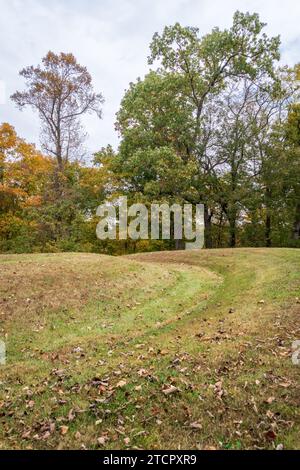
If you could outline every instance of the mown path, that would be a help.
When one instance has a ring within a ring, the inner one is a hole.
[[[300,427],[299,410],[299,366],[292,364],[292,342],[300,338],[299,318],[300,310],[300,251],[284,249],[201,250],[203,251],[149,253],[120,258],[84,254],[0,256],[0,317],[2,336],[6,337],[9,363],[0,369],[0,447],[5,448],[217,448],[299,448]]]

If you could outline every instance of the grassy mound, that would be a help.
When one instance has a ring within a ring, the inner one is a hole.
[[[226,250],[151,253],[119,258],[88,254],[0,255],[0,339],[5,339],[7,350],[7,366],[0,366],[0,448],[50,449],[139,448],[205,449],[214,448],[274,448],[281,443],[286,448],[299,448],[300,421],[299,412],[299,367],[291,362],[291,343],[300,338],[299,318],[300,251],[290,249],[240,249]]]

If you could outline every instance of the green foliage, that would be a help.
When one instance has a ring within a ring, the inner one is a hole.
[[[50,158],[43,155],[16,135],[15,130],[7,123],[0,125],[0,251],[22,252],[33,251],[82,251],[121,254],[175,248],[175,241],[101,241],[96,239],[96,209],[101,202],[126,194],[129,203],[205,203],[206,247],[247,246],[300,246],[300,107],[298,98],[300,67],[278,69],[280,37],[268,37],[257,14],[235,12],[232,27],[222,30],[216,28],[201,38],[198,28],[175,25],[165,27],[162,34],[155,33],[150,45],[149,63],[158,67],[128,86],[117,115],[116,128],[121,138],[118,152],[109,146],[101,148],[89,166],[72,160],[61,150]],[[80,109],[81,95],[73,102],[66,91],[72,85],[58,72],[69,67],[86,80],[85,97],[95,101],[99,115],[101,98],[91,89],[91,77],[72,55],[48,53],[42,67],[25,69],[22,73],[26,81],[41,79],[41,89],[31,88],[13,97],[20,106],[26,105],[32,93],[35,105],[47,105],[48,98],[58,104],[57,97],[67,95],[67,108],[70,114]],[[52,135],[48,144],[60,146],[60,140]],[[76,97],[80,91],[76,79],[71,87]],[[78,144],[71,148],[73,157],[79,149]],[[52,86],[50,96],[46,96],[47,84]],[[54,76],[48,71],[53,66]]]
[[[222,31],[215,27],[210,34],[200,38],[198,28],[182,27],[179,23],[166,27],[161,35],[156,32],[150,46],[149,65],[158,62],[158,68],[130,86],[123,99],[117,118],[117,126],[122,138],[115,168],[127,192],[145,197],[150,201],[179,199],[183,202],[206,203],[206,243],[208,247],[244,244],[253,246],[290,243],[292,230],[290,213],[293,209],[286,204],[287,198],[291,201],[292,173],[286,174],[288,144],[283,130],[288,108],[296,89],[295,70],[276,70],[276,63],[279,58],[279,37],[269,38],[263,31],[265,26],[255,14],[237,12],[234,16],[232,28]]]

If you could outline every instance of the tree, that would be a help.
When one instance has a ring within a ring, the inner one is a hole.
[[[289,189],[288,200],[292,202],[293,220],[293,236],[294,240],[300,240],[300,103],[294,103],[290,108],[286,125],[286,133],[287,143],[289,146],[288,158],[289,178],[290,184]]]
[[[53,160],[42,155],[33,145],[26,142],[17,135],[14,128],[7,123],[3,123],[0,127],[0,169],[1,173],[0,184],[0,250],[25,251],[32,251],[36,242],[37,226],[37,221],[31,217],[33,211],[40,206],[42,200],[41,196],[49,175],[54,167]]]
[[[54,156],[61,171],[67,161],[80,155],[80,150],[84,137],[83,130],[80,123],[80,117],[86,113],[94,112],[101,119],[101,106],[103,102],[102,94],[96,94],[93,89],[91,76],[85,67],[81,66],[73,55],[64,53],[57,55],[51,51],[42,60],[42,65],[26,67],[19,73],[26,81],[26,91],[17,92],[11,97],[20,109],[29,106],[38,112],[42,125],[41,135],[43,147],[47,154]]]
[[[221,210],[226,216],[229,226],[229,245],[235,248],[237,239],[237,224],[244,218],[248,211],[248,205],[253,208],[253,201],[259,190],[265,196],[266,214],[266,225],[270,225],[269,214],[270,186],[265,177],[265,172],[269,158],[270,139],[274,119],[278,118],[278,110],[284,108],[284,102],[287,98],[279,86],[274,88],[263,80],[259,78],[254,82],[246,78],[242,80],[233,79],[225,91],[215,99],[214,118],[217,122],[211,139],[209,159],[216,164],[210,166],[215,174],[214,200],[219,205]],[[267,245],[269,244],[270,232],[267,237]],[[262,187],[263,173],[265,186]],[[260,203],[257,198],[256,204]]]
[[[217,177],[214,168],[216,164],[212,159],[208,149],[211,144],[211,134],[207,119],[208,115],[207,111],[213,100],[227,88],[230,80],[248,80],[254,82],[262,77],[268,78],[270,82],[276,82],[274,62],[279,59],[279,38],[268,38],[262,31],[265,25],[261,23],[257,14],[235,12],[232,28],[222,31],[217,28],[204,37],[199,37],[197,28],[183,27],[179,24],[165,28],[162,35],[155,34],[150,46],[151,52],[149,59],[149,64],[159,61],[157,72],[152,72],[143,80],[131,85],[122,102],[117,124],[122,136],[120,156],[123,161],[133,158],[133,150],[140,146],[153,148],[168,145],[186,164],[190,161],[196,162],[197,168],[194,172],[190,185],[195,188],[198,194],[197,198],[188,202],[205,202],[206,247],[212,246],[211,229],[214,203],[211,199],[216,184],[218,188]]]
[[[262,89],[257,90],[255,98],[255,111],[252,129],[253,135],[250,141],[249,156],[252,172],[252,193],[257,195],[254,197],[248,196],[248,205],[260,210],[264,229],[264,245],[269,246],[276,244],[289,244],[291,240],[291,222],[294,209],[295,198],[297,183],[297,158],[293,158],[292,154],[291,143],[288,137],[288,129],[292,129],[288,125],[290,111],[293,107],[299,91],[299,84],[295,81],[297,69],[284,67],[277,71],[278,81],[280,85],[275,94],[271,94]]]

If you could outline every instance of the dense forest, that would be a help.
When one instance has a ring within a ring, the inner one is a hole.
[[[94,113],[101,119],[102,95],[95,92],[89,72],[69,53],[56,54],[50,51],[38,66],[30,66],[21,71],[25,87],[23,91],[17,91],[11,98],[19,108],[30,107],[38,113],[41,124],[41,149],[19,137],[11,123],[0,123],[0,252],[45,252],[78,251],[120,254],[127,252],[172,249],[179,246],[174,240],[102,241],[96,238],[97,206],[125,194],[130,202],[204,203],[205,209],[205,248],[249,246],[275,246],[300,247],[300,108],[299,93],[300,65],[280,66],[280,37],[269,38],[264,32],[264,25],[256,14],[235,12],[231,29],[221,30],[215,27],[208,35],[200,36],[198,29],[175,24],[154,35],[150,47],[148,75],[128,86],[116,117],[116,128],[120,137],[120,147],[115,151],[109,143],[91,158],[84,153],[84,132],[80,118],[87,113]]]

